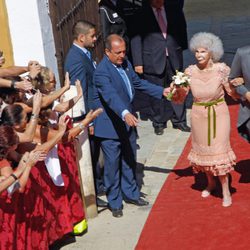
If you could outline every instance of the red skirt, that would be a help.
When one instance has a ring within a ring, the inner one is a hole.
[[[24,193],[16,193],[9,199],[7,192],[3,192],[0,197],[0,249],[27,250],[33,250],[37,249],[41,250],[46,249],[57,240],[61,238],[66,234],[72,232],[74,224],[84,219],[85,217],[80,190],[78,171],[75,159],[75,155],[72,144],[59,145],[59,155],[65,186],[59,187],[54,185],[46,169],[44,162],[40,162],[32,168]]]

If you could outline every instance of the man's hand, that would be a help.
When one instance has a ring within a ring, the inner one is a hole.
[[[124,117],[124,119],[127,124],[128,125],[132,127],[136,127],[138,124],[138,120],[135,116],[130,113],[127,113]]]
[[[171,87],[167,87],[169,88],[164,88],[163,91],[163,96],[166,97],[167,97],[167,96],[171,91]]]
[[[139,74],[143,74],[143,66],[135,66],[134,68],[135,72]]]

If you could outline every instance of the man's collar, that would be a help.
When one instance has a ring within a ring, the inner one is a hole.
[[[73,45],[80,49],[86,54],[88,51],[86,48],[82,47],[79,45],[75,43],[73,43]]]

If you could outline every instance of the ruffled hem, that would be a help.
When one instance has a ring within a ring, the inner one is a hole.
[[[196,174],[199,172],[209,172],[213,174],[215,176],[221,176],[225,175],[233,170],[235,170],[234,169],[233,165],[229,164],[222,165],[208,166],[201,166],[195,165],[195,164],[191,162],[193,172]]]
[[[191,151],[188,156],[188,158],[193,169],[194,174],[195,173],[202,172],[211,172],[214,176],[218,176],[225,175],[231,171],[234,170],[234,165],[236,165],[236,157],[233,151],[231,150],[225,153],[217,155],[209,156],[198,155],[197,153],[192,150]]]

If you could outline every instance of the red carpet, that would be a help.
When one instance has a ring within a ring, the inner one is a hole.
[[[236,124],[238,113],[238,105],[230,106],[232,132],[231,135],[231,145],[237,156],[237,166],[231,175],[232,179],[230,186],[232,194],[233,203],[231,207],[225,208],[222,207],[221,190],[219,190],[208,198],[201,198],[200,191],[204,189],[206,185],[204,174],[193,175],[187,159],[187,155],[190,149],[190,138],[188,141],[174,169],[163,186],[159,194],[148,218],[136,247],[136,250],[162,250],[201,250],[245,250],[250,249],[250,145],[241,138],[240,138],[236,129]]]

